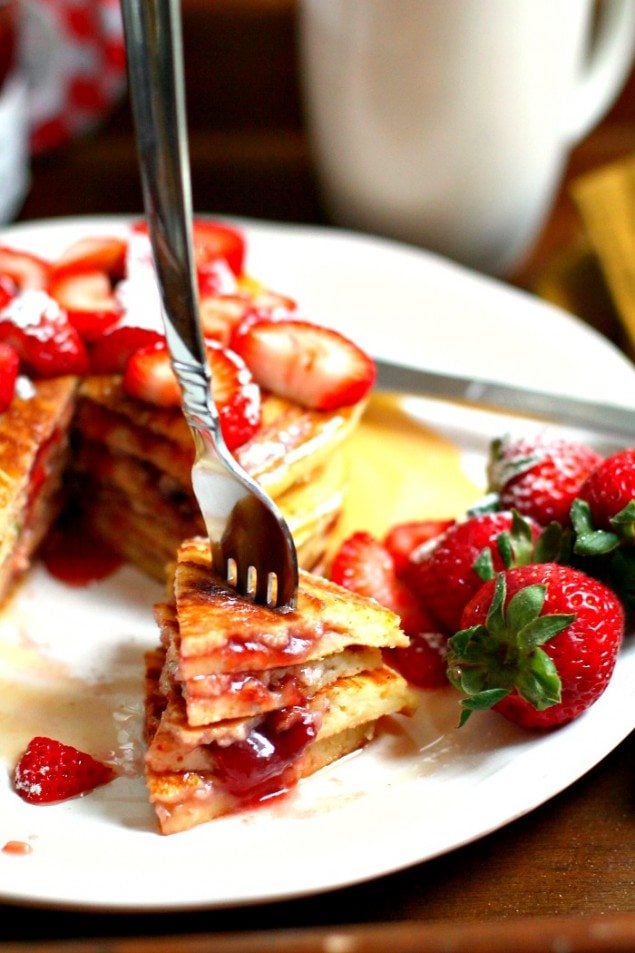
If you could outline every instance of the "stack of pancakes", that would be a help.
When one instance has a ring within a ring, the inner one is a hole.
[[[326,580],[302,570],[296,608],[287,612],[264,607],[241,597],[212,572],[208,540],[196,538],[183,542],[169,579],[167,601],[156,606],[155,612],[161,635],[161,647],[147,655],[146,676],[146,780],[162,834],[175,833],[281,793],[300,779],[365,744],[374,734],[379,718],[399,712],[411,713],[416,700],[404,679],[382,663],[382,648],[408,645],[395,613]]]
[[[182,540],[205,532],[192,492],[191,475],[194,451],[192,436],[180,412],[147,405],[125,394],[119,377],[106,376],[86,378],[80,387],[75,425],[77,443],[73,463],[86,479],[84,498],[90,502],[86,513],[94,532],[145,572],[161,579]],[[241,466],[268,491],[287,519],[298,550],[299,564],[304,568],[317,568],[324,556],[343,505],[346,482],[346,458],[339,448],[358,424],[364,403],[330,412],[307,409],[275,395],[264,394],[262,424],[256,435],[234,452]]]
[[[0,603],[7,597],[15,580],[25,572],[32,557],[60,510],[63,500],[63,478],[68,459],[70,422],[73,413],[77,379],[71,375],[32,383],[25,378],[21,379],[19,389],[8,410],[0,415],[0,512],[2,516],[2,530],[0,534]]]

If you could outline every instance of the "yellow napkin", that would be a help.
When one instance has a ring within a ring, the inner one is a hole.
[[[571,193],[582,218],[591,254],[596,256],[618,316],[626,332],[631,350],[635,349],[635,156],[619,160],[575,179],[571,187]]]
[[[627,351],[627,343],[620,332],[621,325],[597,257],[586,236],[580,233],[566,246],[555,254],[548,264],[541,269],[531,280],[531,288],[538,296],[579,317]]]

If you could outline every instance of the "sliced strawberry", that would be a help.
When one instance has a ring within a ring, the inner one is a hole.
[[[107,236],[94,236],[80,239],[68,247],[52,264],[52,276],[57,279],[65,275],[86,272],[101,271],[108,275],[114,282],[124,277],[127,248],[127,241],[119,237]]]
[[[215,259],[196,268],[199,294],[201,296],[233,294],[237,292],[238,286],[237,277],[224,259]]]
[[[280,319],[284,317],[291,317],[297,310],[297,303],[293,298],[267,288],[262,288],[251,295],[251,300],[253,308],[262,316],[274,317]]]
[[[435,631],[434,623],[430,620],[430,629],[410,636],[410,646],[383,650],[383,656],[386,663],[396,670],[410,683],[420,688],[432,689],[448,685],[446,660],[447,646],[447,635]]]
[[[235,275],[240,275],[243,271],[246,252],[246,243],[243,234],[238,230],[226,224],[202,219],[195,219],[193,229],[193,237],[195,260],[197,270],[204,268],[209,262],[219,259],[225,260]]]
[[[212,375],[213,396],[219,411],[222,432],[227,445],[230,450],[243,444],[254,436],[261,423],[261,398],[260,389],[254,380],[251,372],[241,358],[232,351],[212,342],[207,343],[207,353]]]
[[[263,319],[238,328],[232,339],[232,345],[251,369],[255,379],[263,388],[312,408],[323,410],[331,410],[356,403],[367,395],[374,383],[376,371],[372,359],[351,341],[334,330],[305,321],[289,319],[275,320]]]
[[[204,271],[209,264],[220,259],[226,261],[233,273],[238,276],[243,273],[246,250],[246,242],[242,233],[237,229],[226,224],[214,221],[196,218],[193,225],[193,242],[195,265],[197,272]],[[147,234],[147,222],[141,221],[133,225],[133,231]]]
[[[17,379],[19,368],[19,357],[18,353],[12,345],[8,343],[0,341],[0,412],[5,411],[10,406],[15,392],[15,384]]]
[[[199,312],[203,333],[206,338],[215,340],[226,346],[230,346],[233,331],[240,325],[251,307],[249,299],[239,294],[214,294],[201,296],[199,303]]]
[[[19,796],[28,803],[39,804],[58,802],[82,795],[112,780],[115,776],[113,770],[102,762],[74,747],[46,737],[38,736],[32,739],[20,759],[14,771],[14,787]]]
[[[232,352],[213,342],[207,342],[207,353],[212,375],[213,396],[219,412],[222,432],[229,449],[233,449],[252,437],[260,425],[261,413],[260,392],[244,362]],[[128,393],[137,398],[162,407],[179,407],[181,403],[181,391],[172,369],[168,350],[162,343],[153,346],[142,348],[132,354],[125,369],[123,383]]]
[[[358,531],[347,538],[341,545],[333,560],[330,575],[332,580],[343,587],[367,597],[376,599],[379,603],[399,615],[402,627],[408,635],[419,632],[429,627],[429,620],[421,602],[397,577],[393,560],[390,554],[380,541],[368,532]]]
[[[383,654],[386,662],[401,673],[407,680],[421,688],[432,688],[447,684],[444,655],[447,638],[439,632],[421,601],[398,577],[392,556],[381,542],[367,532],[359,531],[344,540],[333,561],[330,575],[332,580],[346,588],[369,598],[373,598],[399,616],[403,630],[410,638],[410,646],[384,650]]]
[[[138,327],[122,326],[107,330],[91,344],[89,352],[90,371],[95,374],[123,373],[132,354],[142,348],[147,348],[165,342],[164,336],[154,330]]]
[[[18,290],[16,285],[13,280],[5,275],[0,274],[0,310],[4,309],[5,306],[10,303],[16,295]]]
[[[99,270],[88,270],[79,272],[68,271],[53,275],[50,284],[50,293],[67,312],[70,321],[84,340],[89,341],[94,340],[119,321],[123,311],[112,292],[111,282],[106,272]]]
[[[71,325],[65,312],[56,301],[43,291],[29,290],[18,295],[0,313],[0,340],[10,343],[16,350],[27,371],[39,377],[52,377],[65,374],[83,375],[88,369],[88,359],[84,344],[75,328]]]
[[[398,576],[408,577],[412,554],[423,546],[435,540],[455,523],[454,519],[428,519],[424,520],[415,520],[397,524],[390,528],[382,541],[392,556]]]
[[[5,246],[0,246],[0,274],[9,277],[19,289],[47,289],[51,268],[50,263],[41,258],[30,253]]]
[[[232,294],[217,294],[200,296],[200,315],[204,336],[218,341],[234,350],[233,341],[235,332],[243,337],[250,323],[263,319],[288,317],[296,309],[296,303],[290,298],[268,290],[260,290],[255,294],[237,291]]]
[[[162,407],[179,407],[181,402],[181,394],[178,382],[171,367],[170,356],[166,344],[160,343],[140,348],[132,353],[125,367],[123,379],[123,387],[130,395],[146,402]]]

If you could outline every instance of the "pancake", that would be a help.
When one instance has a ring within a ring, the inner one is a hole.
[[[404,679],[383,663],[382,649],[409,644],[396,615],[373,600],[366,599],[306,571],[301,571],[295,609],[282,611],[259,605],[237,594],[212,571],[207,539],[195,538],[182,542],[168,579],[168,597],[154,608],[160,632],[160,646],[146,658],[146,781],[162,834],[174,833],[280,794],[319,769],[370,741],[384,716],[413,712],[416,698]]]
[[[356,644],[379,648],[405,647],[409,644],[394,613],[376,602],[345,589],[326,579],[305,571],[300,571],[296,609],[278,613],[243,598],[211,571],[209,545],[204,538],[185,540],[179,549],[173,585],[180,635],[180,659],[181,675],[183,679],[218,672],[254,671],[304,662],[324,657]]]
[[[165,575],[165,568],[183,539],[205,532],[192,492],[190,479],[195,446],[181,413],[144,404],[125,394],[118,377],[90,377],[82,382],[76,416],[74,465],[86,480],[83,496],[91,502],[86,515],[92,529],[127,560],[161,580]],[[272,495],[288,522],[298,550],[299,565],[313,570],[325,559],[343,507],[347,482],[347,466],[341,447],[357,426],[364,403],[332,412],[313,411],[272,395],[263,397],[263,423],[256,436],[235,451],[239,463]]]
[[[304,707],[287,707],[274,714],[293,719],[305,713],[316,731],[306,744],[293,748],[294,756],[279,759],[274,772],[263,783],[259,777],[253,788],[249,753],[257,743],[254,739],[262,736],[268,742],[277,736],[257,717],[230,720],[195,729],[188,725],[182,700],[174,693],[168,699],[160,690],[161,653],[148,655],[146,690],[146,735],[148,745],[145,768],[150,801],[156,813],[161,833],[169,834],[184,830],[289,790],[300,780],[368,743],[375,735],[381,718],[399,713],[410,714],[414,709],[415,700],[400,675],[385,666],[338,679],[306,700]],[[229,784],[225,765],[228,749],[239,748],[237,759],[244,758],[247,763],[242,771],[234,768]]]
[[[313,472],[333,456],[334,452],[354,430],[362,415],[366,401],[330,412],[309,409],[277,396],[267,394],[263,396],[262,423],[255,436],[233,452],[243,468],[276,499],[291,486],[308,480]],[[182,487],[189,487],[194,451],[191,434],[180,411],[158,408],[134,399],[124,392],[120,377],[100,377],[86,378],[81,385],[78,405],[77,426],[79,433],[106,446],[112,452],[124,453],[153,464],[161,473],[171,475]]]
[[[177,686],[183,697],[188,725],[195,726],[230,718],[245,717],[301,702],[307,695],[335,682],[340,678],[381,666],[382,658],[380,649],[354,645],[325,658],[313,659],[299,664],[259,670],[214,673],[183,678],[180,660],[180,635],[174,606],[167,604],[160,604],[155,607],[155,614],[160,630],[165,657],[160,689],[167,695]]]
[[[0,415],[0,601],[6,598],[13,584],[27,569],[37,549],[59,512],[63,501],[63,478],[69,454],[69,427],[74,408],[77,381],[75,377],[65,376],[39,381],[35,383],[22,379],[20,389],[8,410]]]
[[[182,539],[205,533],[205,527],[191,491],[181,485],[175,478],[160,471],[150,464],[125,453],[112,452],[102,444],[84,439],[75,451],[73,467],[86,478],[83,496],[91,501],[86,514],[91,530],[127,559],[158,579],[164,579],[166,565],[172,561]],[[304,568],[313,568],[324,556],[343,509],[347,479],[347,464],[343,454],[336,454],[312,473],[310,479],[296,483],[279,496],[277,503],[288,523],[295,541],[300,565]]]

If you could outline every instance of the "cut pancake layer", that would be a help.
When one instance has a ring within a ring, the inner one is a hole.
[[[2,516],[2,530],[0,534],[0,601],[5,599],[14,583],[27,569],[34,553],[60,511],[63,500],[63,478],[69,452],[69,427],[75,404],[77,381],[75,377],[65,376],[28,384],[28,389],[24,396],[17,396],[7,411],[0,415],[0,512]]]
[[[189,725],[200,725],[224,719],[250,716],[300,702],[310,693],[331,684],[340,678],[382,666],[382,659],[380,649],[359,645],[353,645],[331,655],[293,665],[252,671],[216,672],[184,678],[181,663],[181,640],[174,606],[160,603],[154,608],[165,652],[161,689],[166,695],[170,692],[172,684],[176,682],[183,696]]]

